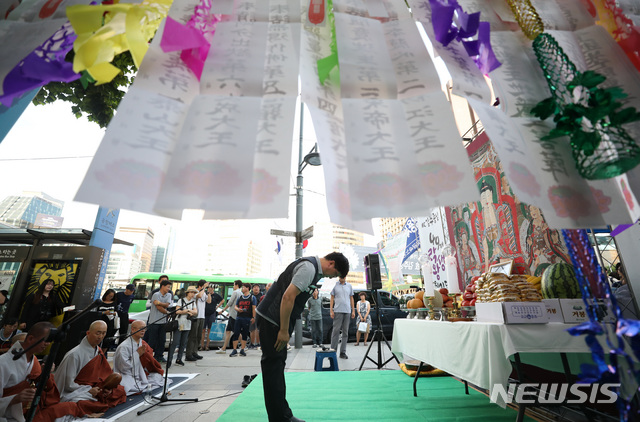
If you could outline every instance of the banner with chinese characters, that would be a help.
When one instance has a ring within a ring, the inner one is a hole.
[[[460,139],[449,105],[440,89],[437,74],[414,22],[404,9],[384,1],[390,19],[382,21],[368,17],[360,2],[340,0],[334,2],[337,51],[340,67],[340,87],[330,78],[322,84],[317,81],[317,72],[313,62],[331,55],[331,29],[305,27],[311,48],[306,55],[303,47],[301,71],[303,101],[309,105],[317,133],[324,166],[327,192],[337,196],[334,211],[329,200],[331,217],[339,213],[344,225],[352,227],[348,222],[401,215],[419,215],[433,206],[459,201],[463,198],[477,198],[477,192]]]
[[[297,2],[290,0],[273,0],[269,2],[247,1],[234,6],[233,13],[215,24],[215,32],[199,81],[181,59],[180,51],[166,53],[158,46],[165,27],[160,28],[138,74],[109,128],[76,199],[116,207],[180,218],[183,209],[204,209],[204,218],[256,218],[285,217],[288,211],[291,148],[298,83],[298,55],[300,39],[300,10]],[[198,1],[192,1],[189,6],[177,2],[168,15],[183,26],[191,19]],[[128,178],[137,179],[137,183],[125,183]]]

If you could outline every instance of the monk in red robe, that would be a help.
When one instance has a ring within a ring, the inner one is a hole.
[[[111,381],[113,371],[99,345],[105,337],[108,328],[104,321],[99,320],[92,323],[85,337],[80,344],[68,352],[63,359],[55,374],[55,380],[60,392],[62,401],[69,401],[76,402],[85,413],[99,413],[126,401],[125,389],[120,385],[107,387],[106,382]]]
[[[53,325],[48,322],[38,322],[30,329],[24,341],[14,343],[9,352],[0,357],[0,388],[2,392],[2,400],[10,399],[4,416],[13,419],[18,418],[20,413],[26,414],[32,402],[42,371],[41,365],[34,355],[45,350],[49,343],[46,340]],[[70,402],[61,404],[59,392],[52,375],[50,375],[43,390],[34,419],[37,422],[51,422],[60,417],[67,416],[83,417],[87,414],[78,407],[77,403]],[[14,355],[23,350],[27,351],[17,360],[13,359]],[[102,416],[99,414],[91,414],[92,417]],[[2,408],[0,404],[0,416],[2,416]]]

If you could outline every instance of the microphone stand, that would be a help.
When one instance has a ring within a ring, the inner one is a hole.
[[[153,404],[147,408],[137,412],[137,415],[140,415],[146,412],[163,403],[170,402],[198,402],[198,398],[192,399],[169,399],[167,394],[168,376],[169,369],[172,363],[168,361],[165,369],[164,380],[164,384],[162,393],[160,397],[152,396],[153,399],[158,400],[158,402]],[[162,317],[155,321],[154,323],[159,321],[166,317],[168,326],[170,319],[175,318],[175,314],[179,308],[175,307],[177,308],[169,312]],[[173,340],[173,329],[170,332],[170,347],[174,347]],[[195,302],[194,300],[182,306],[181,308],[185,307]]]
[[[45,385],[48,380],[56,357],[62,343],[66,338],[67,331],[71,324],[90,311],[103,303],[99,300],[96,300],[79,313],[75,315],[67,321],[62,323],[55,332],[51,331],[48,340],[53,336],[51,348],[38,382],[35,395],[30,408],[25,419],[26,422],[32,422],[37,410]],[[25,352],[46,339],[42,338],[38,342],[27,349],[15,354],[14,360],[20,359]]]

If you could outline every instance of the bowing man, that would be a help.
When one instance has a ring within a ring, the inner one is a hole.
[[[7,353],[0,356],[0,390],[3,396],[0,400],[0,416],[10,420],[24,421],[24,415],[27,411],[34,397],[36,390],[35,386],[39,381],[42,371],[40,363],[34,355],[43,352],[49,344],[46,340],[53,325],[48,322],[39,322],[33,325],[22,342],[15,342]],[[51,422],[58,418],[65,416],[82,417],[86,414],[78,407],[77,403],[60,403],[60,396],[52,375],[50,375],[40,398],[34,421],[41,422]],[[26,352],[18,359],[14,361],[14,356],[23,350]],[[90,414],[89,417],[98,417],[102,414]]]
[[[142,339],[146,330],[146,322],[139,320],[132,322],[131,329],[132,333],[130,337],[124,341],[117,347],[114,358],[114,371],[120,373],[122,376],[121,384],[125,389],[127,395],[136,394],[163,386],[163,376],[164,372],[160,364],[153,356],[153,349]]]
[[[102,350],[98,346],[106,335],[108,325],[100,319],[92,323],[79,345],[67,352],[55,373],[55,380],[61,395],[61,400],[75,402],[87,413],[94,413],[103,412],[110,408],[126,401],[125,389],[119,383],[120,376],[113,372]]]

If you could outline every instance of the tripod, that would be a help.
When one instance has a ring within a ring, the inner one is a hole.
[[[367,358],[373,363],[376,364],[378,371],[394,358],[399,364],[399,362],[395,355],[392,353],[391,357],[384,362],[382,362],[382,341],[383,339],[389,351],[391,351],[391,347],[382,330],[381,316],[378,301],[379,298],[377,289],[372,289],[371,292],[373,301],[374,301],[377,319],[377,326],[371,341],[359,368],[361,370]],[[377,361],[368,356],[372,346],[373,346],[374,342],[377,343]]]
[[[172,402],[198,402],[198,398],[192,399],[169,399],[167,392],[168,378],[168,374],[170,366],[171,366],[169,361],[165,369],[163,390],[160,397],[152,396],[153,399],[158,400],[158,402],[153,404],[147,408],[137,412],[137,415],[140,415],[146,412],[163,403]],[[158,319],[166,318],[168,322],[164,325],[170,330],[170,347],[174,347],[173,340],[173,333],[174,331],[171,326],[174,322],[177,323],[175,315],[177,309]]]

